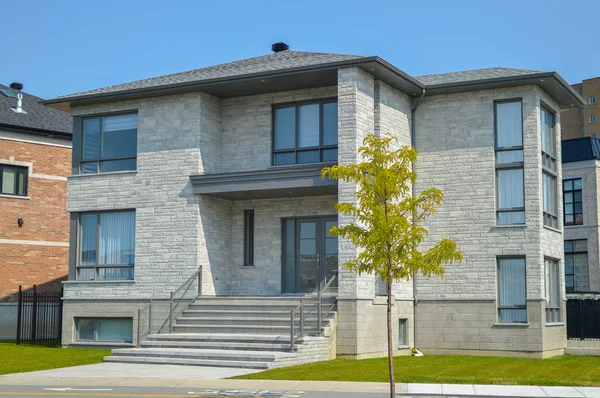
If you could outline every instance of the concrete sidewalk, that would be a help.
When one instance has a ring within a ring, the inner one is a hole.
[[[388,391],[388,383],[313,381],[242,380],[222,379],[225,378],[254,372],[244,369],[218,368],[210,368],[191,366],[161,365],[139,365],[108,363],[0,376],[0,385],[59,387],[98,387],[119,386],[138,387],[195,388],[223,390],[264,390],[348,393],[377,393],[382,394]],[[519,397],[579,397],[600,398],[600,387],[548,387],[526,386],[474,385],[435,384],[408,384],[398,383],[397,388],[398,395],[415,396],[448,396],[459,397],[463,396],[502,397],[506,396]]]

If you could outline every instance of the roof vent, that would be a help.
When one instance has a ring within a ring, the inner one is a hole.
[[[20,92],[23,88],[23,84],[15,82],[14,82],[10,84],[10,88],[17,92],[16,95],[17,99],[17,103],[16,107],[11,107],[12,110],[17,113],[28,113],[23,110],[22,105],[23,94]]]
[[[272,51],[276,53],[287,50],[289,50],[289,46],[286,43],[282,42],[278,42],[273,44],[272,45]]]

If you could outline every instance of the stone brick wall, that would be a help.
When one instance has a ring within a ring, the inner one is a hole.
[[[266,169],[272,166],[271,156],[272,148],[272,104],[319,99],[333,98],[337,97],[337,86],[308,89],[222,99],[222,149],[223,155],[222,172],[230,172]]]
[[[600,291],[600,248],[598,239],[600,231],[598,225],[598,180],[600,177],[598,170],[600,166],[600,162],[595,160],[576,162],[563,164],[563,179],[578,178],[582,178],[583,188],[583,225],[569,226],[564,227],[564,240],[587,239],[588,247],[588,270],[576,270],[575,278],[579,286],[583,286],[588,285],[590,291]]]
[[[70,140],[42,137],[31,134],[0,131],[0,164],[7,165],[23,166],[28,168],[27,197],[0,195],[0,301],[14,301],[20,284],[25,290],[36,284],[42,289],[60,290],[60,281],[66,276],[68,267],[68,239],[69,223],[66,208],[66,177],[70,172],[71,155]],[[24,219],[23,227],[18,226],[18,218]]]

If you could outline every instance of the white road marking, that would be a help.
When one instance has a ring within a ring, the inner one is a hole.
[[[59,391],[63,392],[70,391],[113,391],[113,389],[90,389],[70,388],[44,388],[44,390],[53,391]]]

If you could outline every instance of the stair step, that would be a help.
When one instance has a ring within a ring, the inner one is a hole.
[[[264,325],[221,325],[217,324],[201,325],[188,325],[176,323],[173,329],[175,332],[198,333],[221,333],[225,332],[232,333],[242,333],[246,334],[250,333],[267,334],[281,334],[290,333],[290,326]],[[306,326],[304,328],[305,333],[312,334],[317,334],[318,332],[316,327]],[[299,333],[299,328],[297,328],[295,332]]]
[[[167,333],[163,334],[151,334],[147,336],[147,341],[182,341],[205,342],[225,342],[248,343],[264,343],[281,344],[288,343],[289,345],[290,338],[289,334],[278,335],[274,334],[267,335],[261,334],[248,334],[238,333],[234,334],[228,333]]]
[[[204,349],[200,350],[196,349],[172,348],[131,348],[129,349],[112,349],[112,356],[143,357],[182,358],[221,360],[260,362],[272,362],[280,358],[296,358],[297,354],[291,353],[264,351],[243,351],[210,349]]]
[[[251,318],[229,317],[209,317],[211,318],[201,317],[183,316],[177,318],[176,323],[178,325],[196,325],[200,326],[207,325],[242,325],[250,327],[257,326],[290,326],[290,318],[273,318],[257,317]],[[319,325],[316,319],[304,319],[304,327],[310,326],[315,328]],[[296,328],[300,326],[300,318],[296,316],[295,323]],[[322,326],[327,326],[324,321]]]
[[[140,364],[157,364],[180,365],[206,366],[209,367],[229,367],[236,368],[259,369],[269,369],[269,362],[263,362],[239,361],[217,360],[210,360],[186,358],[172,358],[150,357],[144,357],[138,356],[134,357],[120,356],[109,356],[104,358],[105,362],[131,363]]]
[[[290,316],[290,311],[278,309],[267,309],[263,310],[239,308],[237,309],[187,309],[182,312],[182,316],[195,316],[218,317],[230,317],[232,316],[248,318],[255,317],[287,317],[288,320]],[[313,308],[309,309],[305,308],[304,313],[305,318],[312,318],[316,319],[319,313]],[[331,319],[334,315],[331,312],[326,316]]]
[[[200,349],[213,349],[249,351],[277,351],[288,352],[291,344],[287,343],[282,344],[266,343],[229,342],[210,341],[212,342],[194,341],[186,341],[166,340],[164,341],[145,341],[141,343],[141,347],[146,348],[177,348]]]

